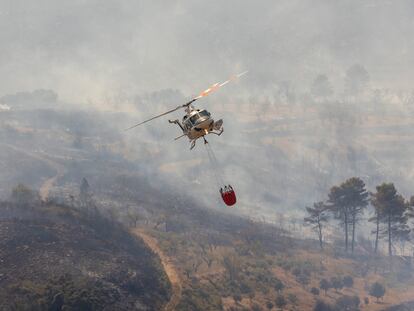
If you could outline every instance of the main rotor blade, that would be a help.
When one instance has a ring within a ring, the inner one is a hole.
[[[140,123],[134,125],[124,130],[126,131],[134,128],[148,122],[160,117],[161,117],[168,114],[178,110],[181,108],[183,108],[184,105],[180,106],[179,106],[171,110],[161,114],[153,117]]]
[[[125,129],[125,131],[129,130],[148,122],[160,117],[178,110],[181,108],[184,108],[189,106],[195,101],[199,99],[208,95],[214,91],[230,82],[235,80],[239,78],[248,72],[249,71],[246,71],[239,74],[233,76],[229,79],[221,83],[216,83],[209,87],[209,88],[202,92],[196,97],[190,100],[190,101],[183,105],[177,107],[171,110],[159,115],[153,117],[149,119]]]
[[[216,83],[211,86],[207,89],[202,92],[196,97],[192,100],[194,101],[198,99],[206,96],[215,91],[226,84],[239,78],[248,72],[249,71],[246,71],[239,74],[233,76],[229,79],[221,83]]]

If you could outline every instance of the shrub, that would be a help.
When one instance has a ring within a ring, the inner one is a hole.
[[[317,300],[317,301],[313,309],[313,311],[335,311],[333,307],[329,304],[321,300]]]
[[[352,277],[350,276],[345,276],[343,279],[343,283],[344,287],[350,288],[353,287],[354,281]]]
[[[378,282],[376,282],[371,285],[371,286],[369,294],[374,297],[376,297],[378,303],[379,298],[382,298],[385,294],[386,291],[385,286]]]
[[[278,279],[276,277],[274,287],[277,292],[280,293],[285,287],[283,283]]]
[[[310,291],[312,294],[316,296],[319,295],[320,292],[318,288],[314,287],[312,287]]]
[[[11,201],[15,203],[20,206],[33,204],[37,199],[37,197],[33,190],[32,190],[23,184],[18,184],[17,186],[13,188],[11,196]]]
[[[290,261],[288,261],[283,258],[279,258],[281,257],[277,258],[276,263],[277,265],[281,267],[286,271],[290,271],[293,265],[294,264]]]
[[[333,288],[337,291],[343,288],[343,282],[341,278],[337,277],[332,277],[330,282]]]
[[[206,291],[199,287],[193,286],[191,290],[183,290],[181,299],[179,305],[177,306],[177,310],[222,310],[223,308],[221,298],[218,294],[211,290]]]
[[[241,295],[237,294],[235,294],[234,296],[233,294],[233,298],[235,302],[235,303],[239,303],[242,299]]]
[[[326,295],[328,290],[332,287],[330,282],[329,281],[325,279],[321,279],[319,285],[320,289],[321,289],[325,291],[325,295]]]
[[[348,311],[346,310],[353,311],[357,311],[359,310],[360,300],[358,296],[342,296],[336,300],[336,302],[335,306],[338,311]]]
[[[260,305],[256,304],[255,303],[252,307],[252,311],[263,311],[262,307]]]
[[[245,282],[241,282],[240,285],[240,290],[242,294],[248,294],[252,292],[252,289],[249,284]]]
[[[282,309],[287,303],[283,295],[278,295],[276,298],[275,303],[277,307]]]
[[[292,293],[289,293],[287,296],[287,298],[291,304],[296,305],[298,303],[298,299],[296,295]]]
[[[292,270],[292,274],[297,277],[301,274],[301,270],[300,267],[296,267]]]
[[[309,284],[310,280],[309,276],[308,276],[305,274],[301,274],[298,278],[297,276],[297,280],[301,285],[305,286]]]

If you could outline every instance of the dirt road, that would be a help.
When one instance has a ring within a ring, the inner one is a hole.
[[[181,298],[182,290],[181,282],[177,270],[172,262],[169,257],[165,255],[161,249],[159,248],[158,243],[155,238],[151,237],[140,229],[133,229],[132,232],[136,235],[143,239],[143,240],[150,249],[159,256],[162,265],[168,277],[172,287],[172,294],[170,300],[166,305],[164,309],[166,311],[174,311]]]

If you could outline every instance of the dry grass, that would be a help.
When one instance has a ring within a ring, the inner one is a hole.
[[[269,284],[267,293],[261,292],[260,283],[253,283],[254,297],[251,297],[247,294],[241,294],[241,301],[236,303],[228,288],[221,288],[226,285],[227,273],[222,260],[227,256],[237,256],[241,269],[242,279],[250,279],[246,276],[260,268],[251,268],[251,264],[269,263],[268,272],[282,282],[285,287],[282,293],[288,302],[285,310],[311,310],[318,298],[333,304],[335,300],[344,295],[359,297],[361,302],[361,310],[381,310],[389,306],[414,300],[414,279],[407,284],[402,284],[398,288],[387,285],[387,291],[383,300],[377,303],[374,298],[369,296],[369,286],[376,281],[386,284],[391,283],[384,275],[371,271],[364,277],[359,273],[361,262],[348,258],[335,258],[329,250],[324,253],[307,251],[298,249],[288,255],[284,254],[273,255],[265,254],[254,254],[240,255],[240,248],[244,242],[235,237],[230,245],[216,247],[208,254],[214,258],[214,262],[210,267],[203,261],[199,245],[200,241],[194,236],[189,235],[185,236],[173,233],[164,233],[151,230],[146,232],[159,240],[159,245],[170,258],[176,267],[182,281],[183,290],[193,288],[195,283],[202,288],[215,284],[221,292],[221,303],[225,311],[233,308],[246,309],[250,310],[254,304],[259,305],[266,311],[266,302],[271,301],[274,305],[277,293]],[[329,279],[337,276],[352,276],[354,281],[353,288],[344,288],[337,292],[333,289],[329,290],[327,295],[321,290],[318,297],[309,292],[312,287],[319,288],[319,281],[323,278]],[[278,258],[291,262],[301,263],[308,262],[314,269],[306,286],[300,284],[292,271],[278,264]],[[189,278],[186,272],[196,263],[200,264],[196,271],[191,271]],[[294,294],[297,298],[297,303],[293,304],[287,298]],[[364,304],[364,297],[369,297],[369,305]]]

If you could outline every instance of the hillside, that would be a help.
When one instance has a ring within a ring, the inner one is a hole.
[[[0,311],[408,311],[414,308],[414,0],[360,0],[164,1],[132,0],[24,1],[0,0],[0,307]]]
[[[108,185],[99,187],[105,191],[96,193],[97,198],[103,197],[106,204],[112,200],[119,205],[118,216],[132,231],[145,236],[160,249],[165,259],[178,275],[181,299],[175,310],[256,310],[277,309],[277,299],[285,303],[283,310],[312,310],[319,299],[331,305],[350,303],[354,298],[359,300],[359,308],[349,310],[385,310],[389,308],[398,308],[399,303],[412,301],[414,296],[414,280],[412,266],[412,257],[394,257],[391,264],[387,257],[373,254],[370,243],[361,238],[355,255],[345,254],[340,243],[328,243],[324,251],[320,251],[318,244],[315,240],[306,238],[304,228],[299,224],[273,224],[237,216],[237,208],[224,210],[206,208],[187,197],[169,194],[167,187],[164,193],[137,178],[123,177],[122,187],[110,188],[110,184],[121,184],[106,178]],[[325,278],[331,282],[335,279],[343,280],[352,279],[351,284],[334,289],[330,288],[326,294],[320,287],[320,281]],[[386,294],[379,302],[370,293],[370,288],[376,281],[386,286]]]
[[[0,203],[0,289],[0,310],[159,310],[170,298],[170,285],[157,256],[139,239],[132,236],[118,224],[104,217],[97,211],[80,211],[64,205],[35,203],[20,205],[4,202]]]
[[[315,241],[296,238],[294,233],[274,225],[253,221],[218,211],[209,210],[190,203],[176,206],[151,204],[152,214],[136,213],[135,221],[118,216],[140,240],[135,239],[109,214],[104,217],[101,213],[87,207],[75,208],[49,202],[19,206],[9,203],[1,203],[2,215],[0,226],[1,248],[1,287],[5,289],[1,292],[2,310],[39,310],[64,302],[67,310],[161,310],[163,305],[168,310],[273,310],[279,302],[282,310],[312,310],[318,299],[333,305],[345,297],[358,297],[361,310],[405,310],[399,304],[412,301],[414,290],[414,279],[412,275],[411,257],[404,260],[396,258],[392,269],[387,259],[359,253],[354,257],[346,256],[331,245],[321,253]],[[352,277],[353,282],[351,286],[338,289],[329,289],[326,295],[319,287],[319,280],[336,278]],[[369,293],[369,286],[376,281],[386,284],[387,292],[383,299],[378,302]],[[128,201],[134,201],[130,194]]]
[[[228,223],[224,221],[219,225],[207,221],[192,227],[180,228],[167,220],[161,227],[154,228],[155,224],[149,226],[142,223],[137,230],[151,236],[159,245],[179,274],[182,290],[181,300],[175,310],[276,310],[280,308],[284,310],[313,310],[317,301],[321,300],[332,305],[345,304],[344,308],[334,310],[397,310],[397,305],[404,302],[411,302],[414,296],[414,281],[411,265],[412,258],[400,259],[395,257],[392,268],[387,258],[365,255],[346,256],[332,246],[321,252],[314,241],[293,238],[289,232],[261,223],[250,222],[244,223],[235,219]],[[332,281],[333,277],[338,279],[351,278],[353,284],[335,289],[329,289],[326,294],[320,287],[320,280],[325,279]],[[375,281],[386,285],[386,295],[378,302],[370,294],[370,287]],[[358,301],[359,308],[346,309],[346,305],[354,296]],[[235,223],[240,224],[240,230],[232,230]],[[282,301],[278,308],[278,299]]]
[[[242,181],[252,189],[238,188],[239,204],[233,209],[223,208],[201,149],[190,152],[164,152],[173,150],[170,133],[148,132],[126,138],[108,124],[119,124],[120,115],[45,110],[8,112],[2,116],[0,132],[3,138],[1,151],[3,174],[0,179],[2,199],[7,199],[20,181],[39,193],[44,202],[32,210],[4,207],[8,211],[2,219],[2,241],[8,245],[19,242],[19,248],[9,246],[4,248],[12,257],[21,259],[1,267],[1,279],[7,275],[5,295],[23,303],[40,305],[46,301],[51,302],[60,291],[70,291],[75,285],[81,288],[95,288],[97,278],[102,282],[102,291],[93,289],[93,295],[110,309],[129,309],[131,300],[142,301],[137,305],[158,309],[163,305],[181,310],[275,310],[278,303],[286,310],[312,310],[318,300],[334,305],[358,297],[360,310],[384,310],[413,300],[414,293],[411,263],[413,257],[395,258],[392,270],[386,258],[372,256],[361,237],[355,258],[341,252],[342,246],[330,243],[324,252],[319,252],[317,244],[302,227],[303,216],[297,212],[316,195],[307,187],[321,181],[320,189],[326,192],[331,179],[319,179],[321,172],[345,172],[338,168],[329,168],[316,174],[312,163],[295,158],[301,141],[291,141],[300,132],[310,136],[312,126],[297,119],[286,125],[274,125],[272,120],[243,124],[258,132],[244,145],[217,143],[220,159],[230,167],[235,182]],[[118,227],[117,221],[145,240],[146,246],[137,242],[139,248],[151,249],[158,255],[156,272],[136,262],[144,252],[134,253],[132,248],[107,233],[107,226],[120,229],[123,236],[131,238],[124,228]],[[149,284],[137,290],[122,285],[131,270],[122,270],[124,259],[135,269],[147,271]],[[328,289],[327,295],[318,287],[321,279],[352,277],[353,283],[349,288]],[[375,280],[386,286],[386,295],[378,303],[368,292]],[[278,146],[258,139],[261,131],[269,132],[273,126]],[[88,200],[81,198],[82,178],[88,179]],[[296,210],[288,208],[280,196],[295,199]],[[371,183],[386,176],[371,168],[368,160],[366,170],[376,174],[375,180],[368,179]],[[329,155],[329,150],[339,150],[334,145],[321,153],[321,161]],[[270,211],[262,206],[271,203],[271,217],[263,217]],[[338,165],[348,166],[341,157],[346,154],[339,154]],[[102,221],[103,226],[94,227],[94,220]],[[121,296],[110,296],[114,287]],[[301,109],[297,108],[289,113],[301,114]],[[37,273],[31,274],[32,260]],[[71,277],[60,279],[68,270]],[[251,200],[258,202],[256,207],[248,204]],[[97,210],[102,217],[91,217]],[[320,147],[316,144],[310,146],[315,151]],[[277,224],[271,223],[274,218],[280,220]],[[97,311],[102,305],[91,307]]]

